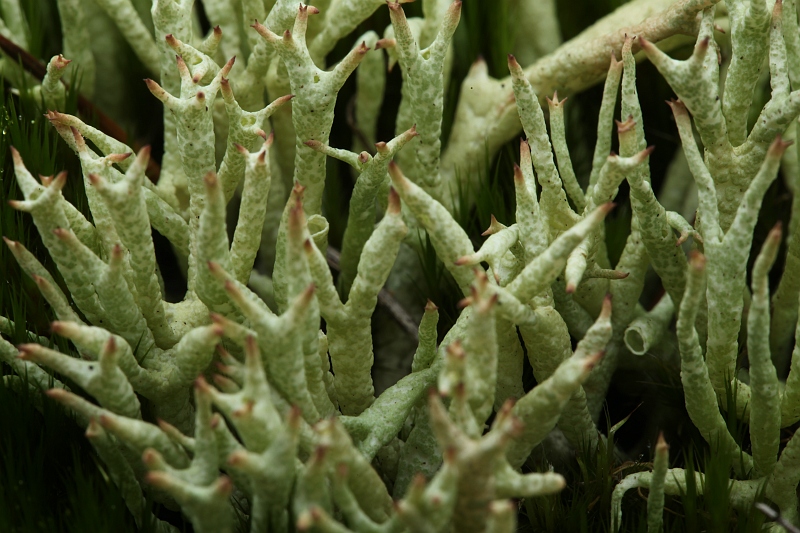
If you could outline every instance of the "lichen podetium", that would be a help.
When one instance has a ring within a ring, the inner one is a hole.
[[[91,219],[63,198],[66,174],[35,178],[12,147],[14,174],[21,195],[10,206],[30,214],[63,284],[20,242],[6,239],[7,247],[57,315],[51,332],[72,342],[70,351],[33,342],[15,346],[0,336],[0,359],[17,373],[3,377],[11,387],[39,389],[74,413],[137,523],[177,532],[174,525],[151,517],[146,498],[180,509],[198,532],[231,532],[238,511],[248,516],[251,532],[514,532],[517,527],[517,501],[558,493],[568,482],[558,471],[533,472],[534,456],[613,448],[599,421],[615,370],[660,346],[661,357],[679,360],[686,411],[712,452],[735,458],[727,492],[732,507],[746,512],[764,498],[778,507],[784,520],[799,522],[800,436],[781,446],[780,431],[800,421],[799,239],[800,200],[794,196],[784,271],[771,299],[769,275],[783,241],[782,227],[772,229],[756,256],[748,286],[747,268],[763,198],[782,167],[790,192],[800,192],[797,150],[790,146],[800,109],[800,34],[795,0],[636,0],[561,45],[552,1],[518,0],[517,5],[552,42],[516,40],[520,61],[508,55],[508,78],[492,79],[481,59],[463,81],[452,124],[443,125],[457,31],[462,13],[461,0],[423,0],[421,17],[407,17],[401,0],[335,0],[303,5],[294,0],[202,0],[203,14],[215,28],[199,36],[192,0],[153,0],[149,18],[133,0],[95,0],[151,76],[143,82],[163,107],[164,145],[156,184],[146,176],[151,156],[65,112],[64,73],[79,67],[89,97],[101,83],[96,34],[86,30],[87,6],[76,0],[59,0],[64,54],[52,58],[41,81],[27,89],[49,109],[48,120],[79,159]],[[676,175],[671,186],[697,190],[697,217],[689,200],[655,193],[636,78],[638,52],[653,64],[678,97],[670,104],[687,171]],[[412,258],[428,242],[461,292],[460,314],[439,342],[437,306],[405,310],[413,335],[376,327],[375,308],[391,287],[399,307],[422,277]],[[457,221],[457,206],[477,202],[478,166],[523,131],[513,175],[516,220],[507,226],[494,219],[479,247]],[[647,531],[662,530],[665,499],[704,485],[705,473],[670,467],[668,443],[660,437],[652,469],[624,477],[610,495],[612,529],[621,527],[623,495],[631,488],[648,487]],[[573,166],[566,133],[565,98],[604,79],[595,146],[587,176]],[[331,158],[349,164],[355,177],[340,254],[332,261],[328,239],[332,214],[322,209]],[[166,237],[184,270],[188,289],[180,302],[167,302],[152,230]],[[394,138],[375,143],[387,78],[384,59],[403,73]],[[358,135],[351,149],[331,146],[337,98],[351,75],[358,79],[349,119]],[[606,216],[625,181],[632,214],[620,257],[612,264]],[[29,46],[21,0],[3,0],[0,33],[23,50]],[[387,388],[376,386],[376,349],[407,360],[411,371]],[[391,21],[384,33],[348,37],[378,9]],[[695,44],[688,60],[675,60],[666,53],[678,34],[690,35]],[[723,412],[749,424],[749,452],[733,434]],[[751,128],[747,120],[767,73],[771,92]],[[730,32],[730,62],[721,70],[720,24]],[[648,312],[639,302],[650,287],[663,287],[663,296]],[[343,38],[356,44],[333,66],[325,62]],[[9,338],[19,326],[0,316],[0,332]],[[748,353],[746,371],[736,367],[742,351]],[[529,365],[536,386],[522,381]]]

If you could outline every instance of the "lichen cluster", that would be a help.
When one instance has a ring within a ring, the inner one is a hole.
[[[50,110],[47,119],[79,157],[92,221],[62,197],[66,174],[35,179],[14,150],[15,177],[23,197],[10,206],[30,214],[67,291],[20,242],[5,242],[57,315],[51,331],[70,340],[80,357],[54,350],[45,339],[15,347],[0,337],[0,358],[17,372],[5,380],[14,387],[33,386],[73,411],[139,525],[148,520],[144,495],[183,511],[197,531],[233,532],[237,510],[249,517],[251,531],[514,531],[518,500],[559,492],[567,481],[558,473],[521,470],[535,449],[576,451],[609,444],[597,425],[612,377],[620,363],[656,349],[662,339],[676,335],[687,411],[711,449],[736,457],[729,498],[744,512],[764,496],[790,521],[798,522],[799,436],[780,448],[779,431],[800,421],[800,342],[791,350],[798,315],[800,199],[794,197],[785,271],[770,302],[768,275],[783,239],[780,227],[773,230],[756,259],[748,289],[746,271],[761,202],[782,164],[790,191],[799,191],[797,151],[788,149],[800,106],[800,38],[795,2],[689,0],[633,2],[525,69],[509,55],[509,79],[493,80],[479,61],[465,79],[449,140],[442,139],[444,98],[461,1],[423,1],[424,18],[407,19],[400,1],[334,0],[305,5],[283,0],[203,1],[204,12],[215,27],[204,39],[195,32],[192,0],[153,0],[150,18],[141,18],[131,0],[97,0],[151,74],[146,87],[164,105],[164,149],[157,185],[146,177],[151,148],[134,149],[74,116],[63,114],[65,69],[79,67],[90,93],[97,75],[81,1],[59,0],[65,55],[53,58],[36,93]],[[462,310],[451,330],[437,343],[437,306],[410,311],[419,321],[410,373],[377,395],[373,373],[375,336],[398,337],[392,330],[376,332],[372,317],[386,286],[401,296],[417,274],[410,259],[427,239],[463,294]],[[654,193],[636,79],[636,52],[641,49],[677,93],[672,108],[689,171],[670,176],[673,190],[698,190],[697,218],[691,221],[692,202]],[[459,194],[474,202],[475,163],[518,134],[525,131],[514,173],[515,224],[493,222],[478,250],[454,217]],[[563,102],[553,90],[576,92],[606,77],[588,185],[576,178],[566,140]],[[633,487],[649,487],[648,529],[660,530],[665,494],[678,495],[687,487],[684,470],[669,468],[666,442],[659,441],[653,471],[628,475],[613,492],[612,522],[619,527],[623,492]],[[328,244],[329,222],[322,208],[329,156],[351,165],[356,177],[335,279]],[[352,150],[329,146],[338,92],[355,71],[358,85],[353,120],[364,134]],[[383,49],[404,78],[394,139],[372,145],[386,79]],[[184,267],[188,289],[180,303],[166,302],[151,229],[166,237]],[[626,180],[633,214],[628,238],[616,265],[608,258],[605,218]],[[382,37],[370,31],[332,68],[320,67],[338,42],[378,9],[388,9],[391,23]],[[682,33],[697,37],[692,57],[678,62],[651,43]],[[25,49],[18,1],[6,0],[0,32]],[[750,130],[747,122],[763,64],[768,64],[771,96]],[[752,453],[745,453],[730,433],[720,409],[749,422]],[[639,304],[651,266],[666,293],[649,312]],[[733,60],[720,74],[715,29],[729,27]],[[526,356],[538,385],[526,392],[522,377]],[[750,369],[737,372],[740,347],[746,347]],[[0,332],[10,334],[16,325],[0,316]]]

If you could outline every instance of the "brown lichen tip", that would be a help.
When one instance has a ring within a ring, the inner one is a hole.
[[[210,171],[204,176],[203,181],[208,191],[214,190],[218,187],[219,183],[216,173],[214,170]]]
[[[53,64],[56,69],[63,69],[67,67],[73,60],[66,59],[63,55],[59,54],[53,59]]]
[[[466,297],[462,299],[456,304],[458,310],[459,309],[463,309],[469,306],[473,303],[473,298],[471,297]]]
[[[387,154],[389,153],[389,149],[387,143],[382,141],[379,141],[374,144],[375,147],[377,152],[383,154]],[[366,152],[362,152],[363,155]],[[361,161],[364,162],[366,161]]]
[[[461,340],[457,339],[450,344],[446,348],[446,355],[450,358],[457,360],[463,360],[466,354],[462,346]]]
[[[518,62],[513,54],[509,53],[507,56],[509,69],[513,71],[514,70],[520,70],[521,68]]]
[[[55,188],[53,190],[62,191],[66,183],[67,175],[67,171],[61,171],[54,178],[50,177],[47,179],[48,183],[43,183],[44,185]]]
[[[514,163],[513,172],[514,181],[516,186],[520,186],[524,185],[524,176],[520,167],[518,164]]]
[[[428,299],[424,308],[425,312],[433,312],[438,310],[439,308],[434,303],[434,302],[429,299]]]
[[[325,145],[325,144],[317,140],[308,140],[303,143],[303,144],[312,149],[316,151],[320,151]]]
[[[556,90],[553,95],[552,99],[546,96],[546,100],[550,106],[555,107],[561,107],[568,99],[568,97],[566,97],[561,100],[559,100],[558,95],[558,91]]]
[[[91,185],[95,187],[100,189],[105,185],[105,181],[102,177],[95,173],[87,173],[87,178]]]
[[[147,77],[144,81],[149,91],[158,99],[164,102],[168,99],[168,94],[157,82]]]
[[[304,252],[308,255],[314,254],[315,246],[311,238],[306,238],[303,244]]]
[[[87,438],[91,440],[96,439],[102,436],[103,432],[102,427],[98,423],[95,417],[91,417],[87,426],[87,428],[84,434]]]
[[[474,254],[466,255],[458,258],[454,261],[454,265],[459,266],[463,266],[473,264],[475,263],[474,258],[475,253]]]
[[[498,222],[494,215],[492,213],[490,216],[490,223],[489,228],[484,231],[481,235],[486,236],[492,235],[501,231],[507,227],[503,224]],[[515,163],[515,179],[518,166]],[[521,168],[520,170],[520,176],[521,174]]]
[[[388,202],[387,213],[393,215],[399,215],[401,211],[401,200],[399,195],[397,191],[394,187],[390,187]]]
[[[294,184],[291,192],[293,196],[297,199],[302,199],[303,194],[306,189],[306,187],[302,185],[298,182],[294,182],[296,183]]]
[[[210,386],[203,375],[200,375],[194,380],[193,385],[195,390],[200,391],[206,392],[210,392],[211,387]]]
[[[67,229],[61,227],[57,227],[52,230],[52,233],[60,240],[65,241],[70,240],[70,231]]]
[[[119,243],[114,243],[116,244],[112,247],[111,254],[111,262],[118,263],[123,259],[124,254],[124,250],[123,246]]]
[[[396,39],[390,38],[385,38],[377,41],[374,46],[376,51],[377,50],[389,48],[392,48],[396,46]]]
[[[635,155],[636,161],[638,163],[644,162],[655,150],[655,145],[651,145]]]
[[[31,361],[35,359],[35,353],[39,346],[35,344],[21,344],[16,346],[17,352],[18,350],[17,358],[23,360],[27,361]]]
[[[633,117],[633,115],[629,115],[625,121],[615,120],[616,125],[618,134],[622,134],[627,133],[634,130],[636,123]]]
[[[74,126],[70,126],[70,130],[79,152],[85,151],[86,147],[85,140],[81,134]]]
[[[125,153],[113,153],[105,156],[106,160],[113,163],[119,163],[129,158],[132,154],[132,152],[127,152]]]
[[[245,355],[251,357],[259,357],[259,350],[258,346],[257,339],[254,335],[248,334],[245,338],[244,348],[245,350]]]
[[[773,8],[772,15],[773,23],[781,23],[782,7],[782,0],[776,0],[775,4]]]
[[[659,451],[667,451],[669,450],[669,446],[666,441],[664,437],[663,431],[660,431],[657,440],[656,449],[657,453]]]
[[[779,242],[782,238],[782,221],[778,221],[773,227],[770,231],[768,235],[766,240],[775,243]]]
[[[255,404],[255,400],[249,399],[244,401],[242,407],[233,410],[231,414],[233,418],[240,419],[251,416],[253,412]]]
[[[369,153],[365,151],[361,151],[358,157],[358,161],[362,164],[364,164],[369,161],[371,157]],[[377,143],[376,144],[376,149],[380,152],[382,147],[378,146],[383,143]],[[384,149],[385,147],[385,143],[382,144],[384,144]]]
[[[617,204],[613,202],[607,202],[598,207],[598,211],[600,212],[601,216],[605,217],[607,214],[615,208]]]
[[[584,368],[587,372],[592,370],[602,359],[605,355],[605,350],[600,350],[584,358]]]
[[[779,133],[775,139],[770,146],[767,153],[767,158],[773,158],[777,159],[781,158],[786,149],[793,144],[794,140],[788,140],[784,141]]]
[[[691,250],[689,257],[689,263],[691,268],[696,271],[701,272],[705,270],[706,261],[706,257],[702,253],[697,250]]]
[[[390,161],[388,168],[389,174],[395,186],[401,189],[405,189],[408,185],[408,181],[395,161]]]
[[[247,461],[247,451],[243,449],[235,451],[231,453],[226,462],[230,466],[236,467],[240,467],[244,465]]]
[[[611,293],[607,293],[603,299],[601,311],[600,316],[607,319],[611,315],[612,309],[612,304],[613,296]]]
[[[665,103],[667,103],[676,117],[679,115],[687,115],[688,111],[684,103],[679,99],[676,98],[674,99],[665,100]]]
[[[220,72],[223,77],[227,77],[235,63],[236,59],[236,56],[232,56],[221,69]]]
[[[566,294],[570,295],[574,293],[576,291],[577,287],[577,285],[573,282],[571,282],[566,285],[565,290]]]

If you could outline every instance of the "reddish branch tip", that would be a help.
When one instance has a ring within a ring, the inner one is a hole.
[[[397,191],[394,187],[390,187],[388,204],[387,211],[389,214],[396,215],[400,214],[401,210],[401,200],[399,195]]]

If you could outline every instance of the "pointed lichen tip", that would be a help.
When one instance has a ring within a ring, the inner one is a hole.
[[[312,299],[316,291],[316,284],[312,282],[304,289],[299,298],[299,302],[303,307],[307,305]]]
[[[87,426],[86,430],[84,434],[87,438],[91,440],[96,439],[102,435],[103,433],[102,427],[100,426],[95,417],[91,417]]]
[[[600,350],[584,358],[584,370],[587,372],[591,371],[602,359],[605,355],[605,350]]]
[[[602,304],[600,316],[607,320],[610,316],[612,311],[612,304],[613,296],[610,292],[605,295]]]
[[[456,360],[463,360],[465,356],[465,352],[462,346],[462,343],[460,339],[456,339],[456,340],[449,344],[446,349],[446,354],[450,357]]]
[[[237,151],[241,154],[245,156],[248,156],[250,152],[243,146],[242,145],[238,143],[234,143],[234,146]]]
[[[669,450],[669,446],[665,439],[663,431],[659,431],[658,437],[657,438],[656,451],[665,451]]]
[[[129,158],[132,154],[132,152],[127,152],[125,153],[113,153],[106,156],[106,160],[112,163],[119,163]]]
[[[63,189],[66,183],[67,177],[67,171],[60,171],[51,182],[49,186],[54,188],[59,191]]]
[[[57,227],[52,230],[52,233],[60,240],[65,241],[69,239],[70,235],[70,233],[68,229],[60,227]]]
[[[456,305],[457,309],[463,309],[469,306],[473,303],[473,298],[471,297],[466,297],[458,301]]]
[[[617,204],[614,202],[606,202],[598,207],[597,210],[601,217],[604,217],[615,208]]]
[[[571,282],[566,285],[565,290],[566,294],[573,294],[576,290],[576,284],[573,282]]]
[[[231,453],[227,458],[226,463],[230,466],[237,467],[241,467],[247,460],[247,451],[244,449],[240,449]]]
[[[216,189],[219,184],[217,177],[216,172],[212,170],[206,173],[203,179],[204,184],[207,190],[211,191]]]
[[[111,257],[112,261],[118,262],[123,258],[124,252],[123,246],[119,243],[115,243],[111,251]]]
[[[16,346],[17,352],[17,358],[22,360],[29,361],[33,360],[35,357],[35,351],[40,347],[35,344],[20,344]]]
[[[305,240],[303,244],[304,250],[307,255],[312,255],[315,249],[315,246],[312,239],[310,237],[306,239]]]
[[[516,163],[514,163],[513,170],[513,174],[514,180],[516,185],[524,184],[524,176],[522,172],[521,167]]]
[[[391,161],[388,166],[388,170],[391,178],[395,186],[401,189],[405,189],[408,185],[408,181],[402,172],[399,166],[395,161]]]
[[[655,145],[650,145],[636,155],[636,159],[638,163],[645,161],[655,150]]]
[[[527,78],[525,76],[524,71],[521,66],[516,59],[514,55],[510,54],[508,56],[508,64],[509,70],[513,80],[527,82]]]
[[[297,199],[302,199],[304,192],[307,188],[298,182],[295,182],[291,191],[293,196]]]
[[[774,158],[778,159],[782,156],[786,149],[794,143],[793,139],[784,141],[781,135],[779,133],[775,139],[770,146],[768,150],[767,157],[770,158]]]
[[[783,231],[782,227],[783,225],[782,221],[777,221],[776,223],[770,231],[767,237],[767,241],[774,243],[780,242],[782,238]]]
[[[63,402],[69,397],[71,393],[63,389],[59,388],[52,388],[45,391],[45,395],[54,400],[58,401]]]
[[[234,55],[227,61],[220,71],[220,72],[222,76],[224,80],[230,72],[234,65],[236,61],[236,56]]]
[[[392,48],[396,46],[396,39],[390,38],[385,38],[377,41],[374,46],[375,50],[385,49],[388,48]]]
[[[313,140],[304,141],[304,145],[308,146],[310,148],[318,151],[322,149],[325,145],[321,142],[317,140]]]
[[[394,14],[399,12],[402,13],[403,11],[399,1],[396,0],[394,1],[387,0],[387,5],[389,8],[391,12],[390,14]]]
[[[394,186],[390,187],[388,203],[387,212],[392,215],[399,215],[401,211],[401,200],[399,195]]]
[[[161,461],[161,456],[155,449],[151,448],[146,448],[142,454],[142,461],[145,465],[147,467],[151,469],[156,468]]]
[[[615,121],[617,128],[617,133],[622,134],[630,132],[634,130],[636,123],[632,115],[629,115],[624,121],[616,120]]]
[[[165,488],[170,485],[170,479],[169,475],[164,472],[160,471],[150,471],[145,474],[144,479],[146,483],[155,487],[160,488]]]
[[[473,255],[466,255],[458,258],[454,261],[454,265],[459,266],[463,266],[471,264],[473,264]],[[458,305],[462,305],[460,301]],[[470,304],[467,304],[464,306],[468,305]],[[464,301],[463,299],[462,302]]]
[[[80,132],[74,126],[70,126],[70,130],[77,145],[78,145],[79,151],[83,151],[86,147],[84,139]]]
[[[197,393],[197,391],[206,394],[210,392],[210,386],[207,381],[203,375],[199,375],[195,379],[193,383],[193,387]]]
[[[705,268],[706,261],[706,257],[702,253],[697,250],[691,250],[689,258],[689,264],[695,271],[702,272]]]
[[[429,299],[428,299],[424,308],[425,312],[433,312],[438,310],[438,306],[436,306],[434,302]]]
[[[210,260],[209,259],[206,263],[207,267],[212,274],[213,275],[218,275],[223,273],[222,267],[217,262]]]

